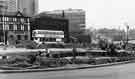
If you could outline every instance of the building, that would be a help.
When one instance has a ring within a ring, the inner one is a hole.
[[[7,7],[7,2],[4,0],[0,0],[0,12],[1,14],[5,12],[8,6]]]
[[[30,30],[30,17],[25,16],[20,12],[19,11],[17,12],[14,13],[14,12],[3,14],[5,15],[0,15],[0,42],[4,42],[6,44],[10,44],[8,45],[12,44],[16,44],[17,40],[19,43],[19,41],[26,40],[30,40],[30,36],[31,38],[30,33],[31,35]]]
[[[33,16],[38,13],[38,0],[0,0],[0,11],[5,13],[10,12],[8,13],[12,12],[16,12],[19,11],[27,16]]]
[[[16,12],[17,10],[17,0],[0,0],[0,11],[3,13],[12,12]]]
[[[40,14],[36,16],[35,16],[31,22],[31,24],[33,32],[32,37],[33,35],[33,40],[37,42],[58,42],[56,41],[63,42],[69,42],[69,38],[68,25],[68,20],[60,16],[51,15],[47,15],[47,14],[42,13]]]
[[[38,12],[38,0],[17,0],[17,7],[19,11],[27,15],[28,16],[32,16],[37,14]]]
[[[74,37],[74,35],[79,33],[82,32],[82,27],[85,28],[85,11],[81,9],[68,9],[64,10],[60,10],[48,11],[44,13],[49,14],[53,14],[60,15],[64,17],[69,20],[69,29],[70,35],[73,35]]]
[[[8,5],[7,9],[7,12],[16,12],[17,10],[17,8],[16,3],[17,5],[17,0],[5,0],[7,1],[7,7]]]

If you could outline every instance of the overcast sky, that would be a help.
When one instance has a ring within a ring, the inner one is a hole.
[[[113,28],[111,27],[118,28],[125,28],[124,23],[126,22],[130,25],[130,29],[131,28],[135,27],[135,0],[39,0],[39,12],[50,10],[61,9],[73,8],[76,9],[76,8],[79,9],[83,9],[87,12],[86,13],[87,26],[92,26],[96,28],[101,28],[106,27]]]

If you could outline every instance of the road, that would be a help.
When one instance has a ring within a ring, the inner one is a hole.
[[[44,72],[40,72],[24,73],[14,73],[2,74],[1,72],[0,77],[0,79],[135,79],[135,63],[131,63],[129,64],[119,65],[104,67],[97,68],[87,69],[74,70],[62,71],[58,71]]]

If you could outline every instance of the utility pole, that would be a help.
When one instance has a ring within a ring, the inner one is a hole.
[[[128,45],[129,35],[128,37],[129,33],[129,26],[127,24],[127,43]]]

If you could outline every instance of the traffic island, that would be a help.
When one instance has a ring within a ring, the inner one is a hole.
[[[132,63],[135,61],[126,61],[122,62],[119,62],[111,63],[96,65],[72,65],[60,67],[51,68],[47,68],[35,69],[16,69],[10,70],[2,69],[2,66],[0,72],[1,73],[20,73],[33,72],[43,72],[56,71],[70,70],[84,69],[91,68],[105,67],[108,66],[120,65],[125,64]]]

